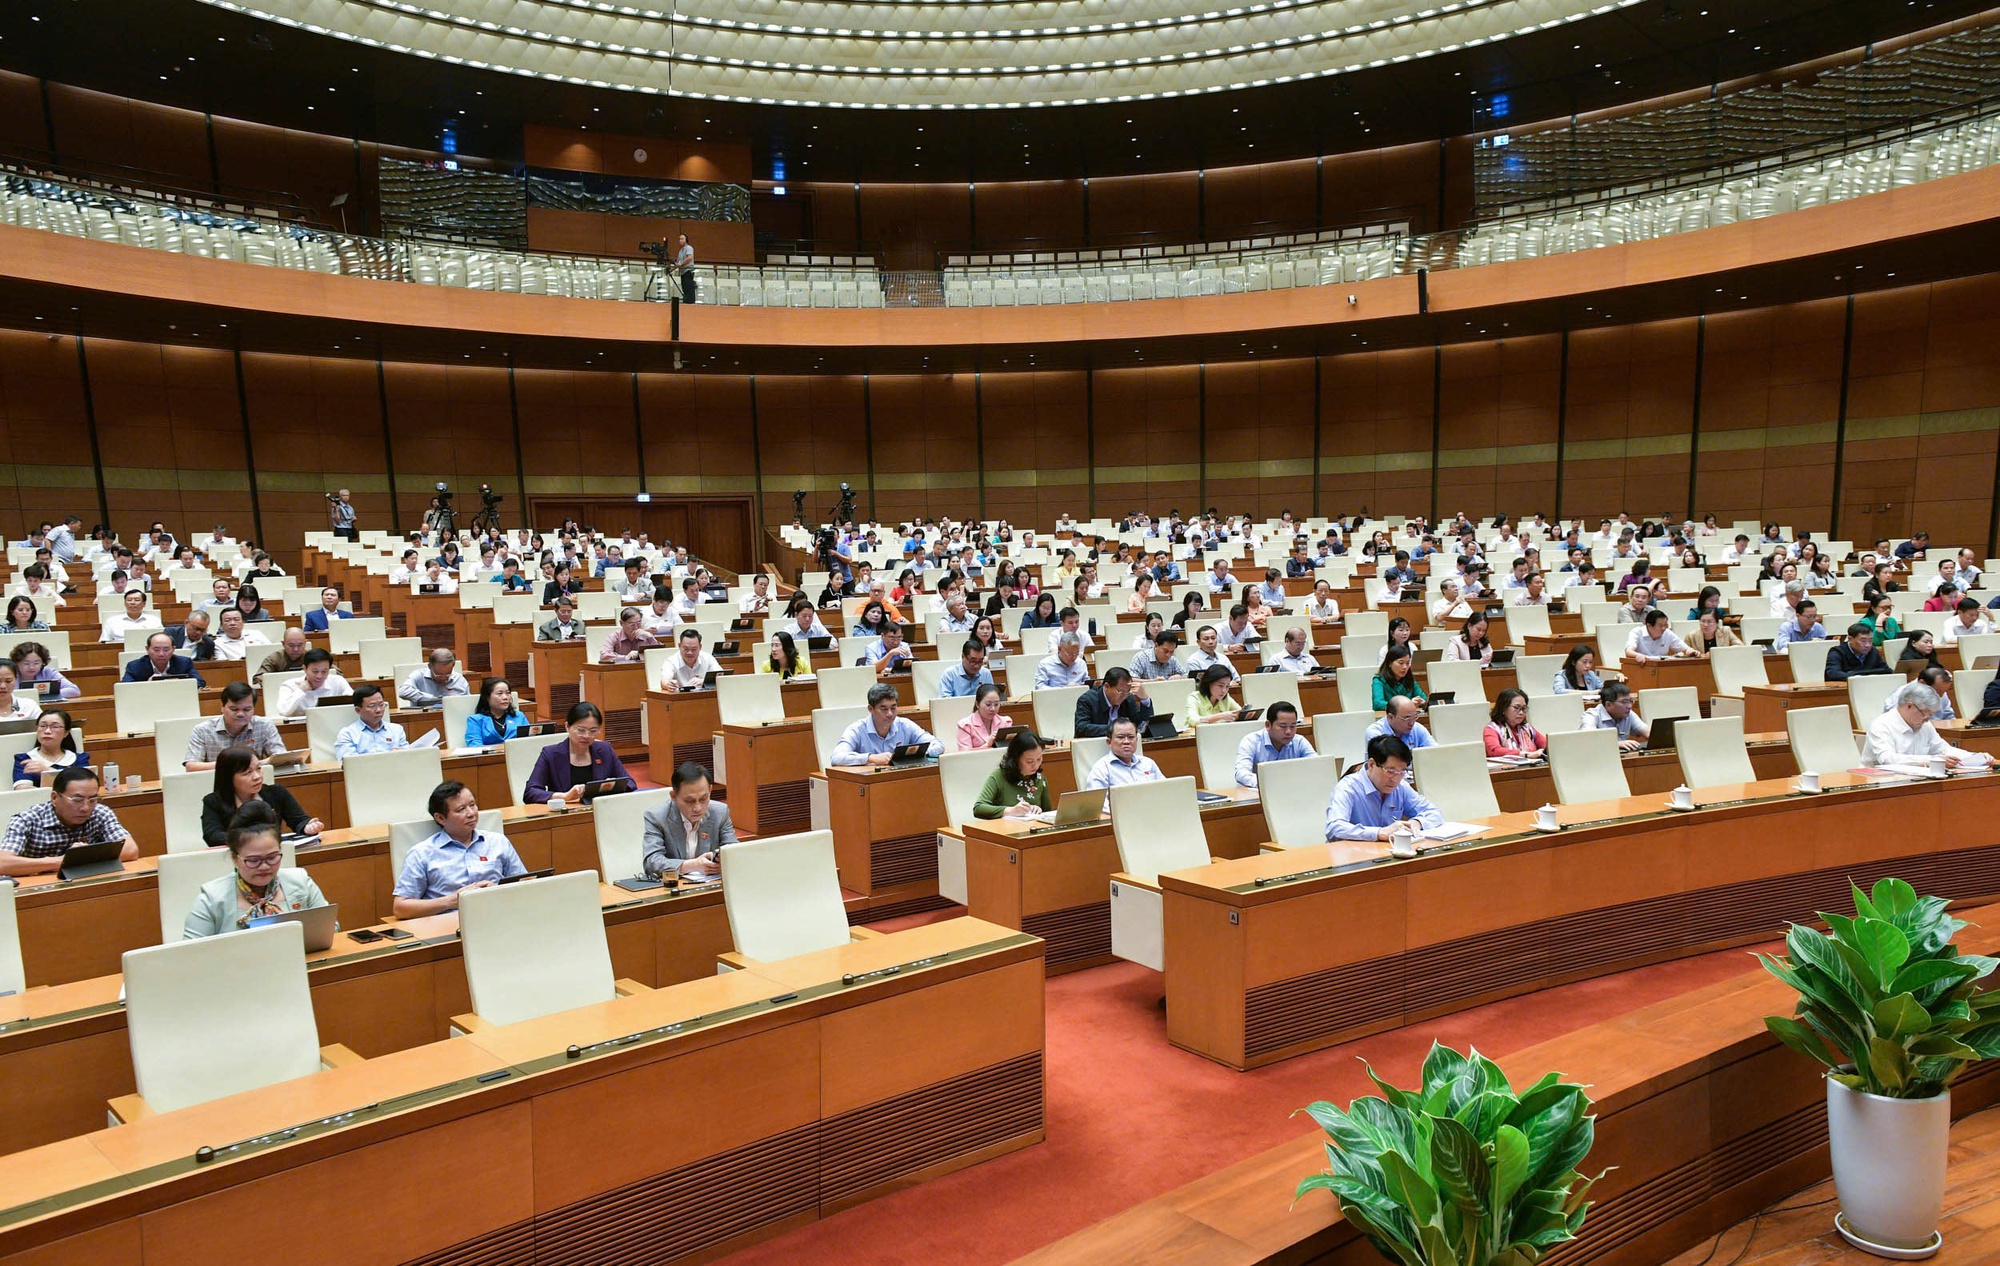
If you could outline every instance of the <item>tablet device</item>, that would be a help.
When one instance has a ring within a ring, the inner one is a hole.
[[[705,674],[701,684],[700,689],[707,690],[711,690],[715,689],[717,680],[722,674],[719,670],[717,671],[711,671]]]
[[[1237,721],[1255,721],[1261,719],[1265,707],[1259,706],[1254,708],[1248,707],[1239,710]]]
[[[731,632],[747,632],[754,631],[756,623],[751,617],[739,615],[731,620],[729,627]]]
[[[309,953],[330,949],[338,926],[338,904],[334,903],[249,920],[246,927],[259,927],[287,923],[300,923],[304,930],[304,950]]]
[[[503,877],[497,882],[502,886],[528,880],[550,877],[555,874],[555,870],[552,866],[535,870],[531,870],[517,875]]]
[[[1007,746],[1015,735],[1031,731],[1027,725],[1009,725],[995,732],[990,747],[1001,748]]]
[[[1493,651],[1490,667],[1496,668],[1509,667],[1513,665],[1516,653],[1514,648],[1501,648]]]
[[[1455,701],[1455,691],[1447,690],[1434,692],[1429,697],[1429,704],[1434,705],[1449,705]]]
[[[889,765],[893,768],[909,767],[925,763],[929,758],[929,745],[922,743],[899,744],[892,753]]]
[[[716,640],[711,647],[712,653],[719,656],[724,655],[735,655],[740,653],[740,643],[730,640]]]
[[[1172,713],[1156,713],[1147,720],[1142,730],[1142,738],[1151,741],[1160,741],[1176,738],[1179,732]]]
[[[66,881],[121,871],[124,867],[120,857],[124,843],[124,838],[113,841],[74,845],[64,853],[58,875],[59,879]]]
[[[310,749],[291,749],[273,753],[264,759],[275,767],[294,767],[309,763],[311,759]]]
[[[832,636],[807,636],[806,642],[809,650],[817,651],[829,649],[833,643]]]
[[[631,789],[626,779],[616,777],[594,781],[586,784],[582,798],[583,802],[588,803],[601,796],[620,794]]]
[[[2000,707],[1984,708],[1967,723],[1972,727],[1983,728],[2000,726]]]

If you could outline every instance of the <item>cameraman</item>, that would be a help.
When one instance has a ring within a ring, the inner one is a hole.
[[[351,502],[351,495],[349,489],[341,488],[336,495],[327,495],[332,534],[352,542],[357,540],[355,521],[355,509]]]

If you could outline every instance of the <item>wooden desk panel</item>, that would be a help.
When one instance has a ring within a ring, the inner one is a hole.
[[[535,705],[534,719],[540,721],[562,721],[571,706],[579,700],[581,672],[586,662],[586,646],[582,640],[558,643],[535,641],[530,643],[528,655],[529,679]]]
[[[580,665],[580,698],[596,704],[605,716],[604,738],[612,744],[622,758],[637,759],[648,755],[641,739],[641,710],[648,691],[648,678],[644,664],[605,664],[586,662]]]
[[[1838,905],[1850,877],[1864,885],[1893,870],[1925,890],[1963,900],[2000,894],[2000,828],[1989,815],[2000,806],[2000,776],[1914,781],[1841,774],[1823,796],[1792,795],[1789,778],[1697,792],[1703,812],[1670,814],[1655,796],[1558,808],[1565,832],[1537,833],[1528,814],[1502,814],[1490,836],[1406,862],[1388,860],[1384,845],[1339,842],[1164,875],[1170,1041],[1234,1068],[1255,1067],[1373,1032],[1556,983],[1770,937],[1786,922]],[[1312,929],[1366,929],[1359,937]],[[1945,832],[1945,816],[1968,827]]]
[[[759,835],[781,834],[809,829],[811,821],[807,779],[819,769],[809,718],[768,725],[733,725],[722,727],[725,766],[729,781],[729,803],[733,821],[741,832]]]
[[[964,827],[967,861],[968,914],[986,921],[1027,931],[1045,940],[1050,975],[1115,962],[1110,951],[1109,877],[1123,869],[1108,817],[1095,824],[1060,830],[1032,830],[1031,824],[1006,819],[970,822]],[[1267,833],[1254,800],[1204,807],[1200,814],[1213,856],[1250,856]]]
[[[315,1232],[286,1259],[310,1264],[554,1254],[581,1261],[698,1261],[859,1201],[1039,1141],[1043,1127],[1040,946],[1030,938],[961,918],[829,952],[820,975],[802,982],[795,961],[705,979],[424,1046],[1,1158],[0,1177],[20,1201],[39,1202],[0,1228],[0,1261],[62,1259],[85,1243],[127,1248],[143,1229],[146,1263],[212,1262],[214,1229],[281,1206],[310,1219]],[[482,1157],[481,1196],[447,1216],[426,1211],[435,1194],[409,1174],[440,1171]],[[650,1208],[707,1208],[702,1217],[632,1217],[619,1214],[641,1193]],[[191,1159],[197,1146],[263,1139],[198,1168]],[[753,1097],[678,1092],[735,1079],[759,1086]],[[673,1130],[631,1105],[675,1097]],[[827,1080],[842,1066],[887,1070],[874,1083]],[[731,1201],[715,1204],[715,1174],[730,1174]],[[80,1238],[130,1226],[107,1241]]]
[[[1744,691],[1743,723],[1746,731],[1786,732],[1786,714],[1789,710],[1829,706],[1848,706],[1850,694],[1845,683],[1819,683],[1797,684],[1789,682],[1764,686],[1747,686]]]
[[[716,691],[704,690],[672,693],[650,688],[642,694],[647,758],[656,783],[667,785],[669,772],[680,763],[694,761],[706,767],[714,765],[713,738],[721,729]],[[740,827],[743,823],[732,798],[732,814]]]
[[[28,992],[0,1007],[0,1154],[92,1129],[103,1120],[105,1099],[132,1092],[133,1084],[116,968],[109,974]],[[416,941],[363,945],[342,933],[330,950],[309,956],[309,981],[322,1044],[341,1043],[371,1058],[448,1037],[449,1017],[471,1010],[454,913],[405,922]],[[718,886],[676,895],[655,891],[638,895],[605,884],[600,889],[615,975],[653,987],[714,976],[717,956],[733,946]],[[350,930],[365,923],[343,918]]]
[[[936,833],[944,818],[941,782],[936,765],[901,770],[866,767],[836,767],[825,770],[830,820],[842,886],[870,898],[893,897],[916,900],[937,895]]]

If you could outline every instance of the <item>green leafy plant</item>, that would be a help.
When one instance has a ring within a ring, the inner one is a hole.
[[[1577,1170],[1594,1142],[1594,1119],[1585,1089],[1550,1073],[1517,1096],[1499,1067],[1473,1049],[1467,1056],[1435,1043],[1423,1063],[1421,1090],[1403,1091],[1367,1070],[1383,1097],[1359,1097],[1344,1111],[1322,1100],[1304,1109],[1326,1132],[1329,1171],[1302,1179],[1296,1195],[1322,1189],[1334,1193],[1344,1215],[1386,1258],[1412,1266],[1530,1266],[1551,1247],[1574,1238],[1583,1226],[1592,1179]]]
[[[1947,898],[1919,897],[1905,880],[1884,877],[1868,895],[1852,884],[1855,916],[1820,913],[1831,934],[1793,923],[1788,932],[1786,957],[1758,956],[1764,967],[1800,994],[1794,1017],[1767,1016],[1766,1026],[1786,1045],[1828,1066],[1830,1077],[1855,1090],[1893,1098],[1928,1098],[1942,1092],[1970,1061],[2000,1056],[2000,991],[1980,989],[1978,983],[2000,966],[1996,958],[1959,954],[1951,939],[1965,923],[1946,914]]]

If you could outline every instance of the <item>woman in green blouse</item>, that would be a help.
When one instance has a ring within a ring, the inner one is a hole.
[[[1023,729],[1010,740],[998,766],[991,774],[977,795],[973,809],[975,819],[987,819],[1028,817],[1051,808],[1046,781],[1041,771],[1044,755],[1042,741],[1034,734]]]
[[[1386,711],[1389,699],[1398,696],[1412,697],[1421,707],[1428,703],[1427,695],[1415,678],[1411,652],[1407,645],[1391,647],[1373,681],[1372,700],[1375,711]]]
[[[1232,721],[1238,719],[1241,710],[1231,694],[1234,677],[1228,665],[1218,663],[1207,668],[1198,680],[1196,690],[1191,701],[1190,723],[1195,724]]]
[[[1900,624],[1892,617],[1893,601],[1886,593],[1878,596],[1870,603],[1867,613],[1858,621],[1870,627],[1874,646],[1879,649],[1885,642],[1901,635]]]

